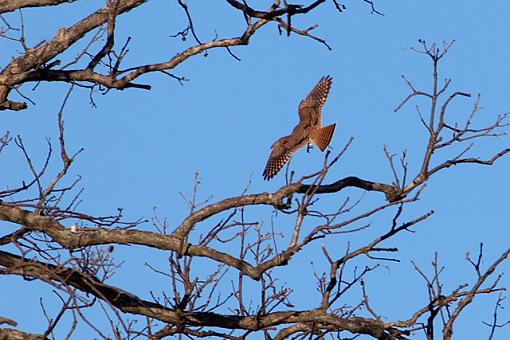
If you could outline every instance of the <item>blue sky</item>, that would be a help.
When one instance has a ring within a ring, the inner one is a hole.
[[[451,88],[481,95],[482,110],[476,123],[482,124],[509,110],[510,46],[507,42],[509,2],[493,1],[483,6],[475,1],[376,1],[384,16],[370,15],[370,8],[361,1],[349,1],[345,12],[337,14],[329,3],[307,17],[294,18],[294,24],[304,28],[319,23],[314,33],[327,40],[333,51],[305,37],[278,35],[275,25],[268,25],[255,35],[248,46],[232,49],[241,61],[234,60],[225,50],[210,50],[207,56],[196,56],[177,67],[175,74],[190,79],[183,85],[161,74],[147,75],[140,80],[153,86],[152,91],[130,90],[93,95],[97,107],[90,106],[87,90],[74,90],[64,115],[68,150],[86,149],[75,162],[69,182],[78,174],[83,177],[82,211],[97,215],[109,214],[122,206],[127,219],[150,218],[156,206],[158,216],[177,226],[188,211],[179,193],[191,194],[194,172],[200,172],[199,197],[213,201],[240,194],[250,182],[249,193],[274,191],[284,184],[283,174],[266,183],[260,177],[273,141],[290,132],[297,121],[297,104],[323,75],[332,75],[334,83],[324,110],[323,122],[338,124],[331,146],[338,152],[351,136],[355,139],[348,152],[328,175],[328,182],[352,175],[384,183],[393,179],[382,150],[385,144],[393,153],[408,152],[411,173],[417,170],[426,144],[426,134],[415,112],[416,103],[426,108],[424,101],[412,102],[396,113],[394,109],[409,92],[400,75],[404,75],[425,91],[431,87],[431,62],[425,57],[409,50],[420,38],[430,42],[457,41],[440,66],[440,78],[453,78]],[[406,318],[427,303],[426,287],[412,268],[411,259],[431,274],[430,263],[436,251],[445,269],[445,289],[449,291],[462,283],[472,283],[476,277],[464,259],[466,252],[476,253],[479,243],[484,241],[487,266],[508,247],[508,158],[491,167],[467,165],[450,168],[431,179],[420,200],[406,209],[403,218],[413,219],[433,208],[435,215],[415,228],[416,233],[401,234],[385,245],[398,247],[400,263],[392,263],[367,278],[367,287],[374,309],[389,320]],[[185,27],[185,18],[173,2],[153,1],[121,17],[117,24],[119,45],[129,36],[133,37],[127,64],[141,64],[166,60],[193,42],[168,37]],[[24,138],[25,144],[36,155],[44,151],[46,136],[57,146],[56,115],[68,86],[64,84],[44,83],[33,92],[31,83],[22,88],[37,104],[22,112],[1,112],[1,128]],[[146,282],[153,279],[155,292],[167,289],[169,284],[143,266],[145,261],[165,269],[167,254],[134,246],[118,248],[115,257],[127,263],[110,282],[149,299]],[[45,323],[31,323],[26,307],[39,314],[38,295],[53,297],[48,287],[11,278],[1,278],[0,292],[15,287],[16,291],[3,299],[0,314],[18,321],[22,330],[36,332],[44,330]],[[312,307],[316,302],[311,261],[319,271],[328,271],[319,243],[305,249],[288,268],[277,268],[278,276],[293,287],[296,308]],[[25,11],[25,28],[31,44],[52,37],[55,31],[103,4],[94,2],[84,2]],[[241,33],[243,18],[220,1],[188,2],[199,36],[203,41]],[[494,296],[477,298],[460,319],[455,330],[456,338],[485,338],[490,330],[480,322],[490,320],[495,300]],[[390,227],[392,212],[371,218],[372,225],[365,233],[340,237],[326,243],[331,254],[342,255],[348,242],[358,246]],[[29,176],[19,152],[11,145],[0,158],[3,188]],[[292,168],[301,176],[321,167],[323,155],[315,149],[309,154],[302,150],[292,159]],[[509,137],[481,141],[472,154],[486,156],[509,146]],[[323,199],[324,209],[333,209],[349,195],[354,201],[364,194],[358,190],[349,190]],[[467,115],[474,100],[461,98],[451,107],[451,120],[460,120]],[[271,208],[249,209],[249,218],[270,224]],[[366,193],[358,211],[382,203],[382,193]],[[0,39],[2,66],[19,47]],[[292,220],[278,214],[275,227],[286,233],[292,227]],[[510,336],[508,327],[495,333],[498,339]],[[46,20],[56,17],[60,19],[51,26]],[[85,337],[91,331],[83,327],[80,334]],[[205,222],[198,226],[203,229],[214,224]],[[197,272],[208,266],[198,263]],[[504,277],[500,283],[507,286],[510,282]],[[52,170],[60,165],[55,157]],[[504,262],[499,271],[509,270]],[[356,302],[358,290],[350,297]],[[508,314],[502,314],[503,321],[510,319]],[[42,155],[35,162],[42,165]],[[7,16],[15,22],[17,15]],[[313,228],[313,220],[305,227]]]

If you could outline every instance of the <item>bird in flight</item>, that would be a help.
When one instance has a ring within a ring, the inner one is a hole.
[[[300,104],[298,110],[300,121],[294,128],[291,134],[277,140],[272,146],[272,150],[263,173],[264,180],[269,180],[275,176],[296,151],[302,147],[314,143],[323,152],[329,144],[331,140],[336,124],[332,124],[324,127],[321,124],[321,112],[326,100],[332,84],[332,79],[329,75],[321,78],[317,84],[308,95]]]

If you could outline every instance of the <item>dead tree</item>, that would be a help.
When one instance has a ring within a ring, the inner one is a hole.
[[[385,149],[388,165],[394,175],[392,183],[383,183],[352,176],[325,183],[325,176],[349,150],[350,140],[337,155],[327,154],[320,170],[294,181],[292,174],[286,185],[271,193],[248,193],[211,203],[197,201],[198,175],[188,204],[190,213],[178,226],[170,226],[164,219],[154,218],[152,231],[147,230],[145,221],[124,221],[121,210],[109,216],[94,216],[79,210],[79,178],[69,184],[63,184],[81,151],[70,154],[66,145],[63,117],[69,93],[79,86],[93,91],[100,89],[151,89],[137,79],[147,72],[161,72],[180,81],[185,80],[171,72],[187,59],[210,49],[246,45],[260,27],[272,23],[287,34],[299,34],[328,45],[324,40],[311,34],[311,29],[293,27],[292,17],[309,13],[327,1],[316,1],[300,6],[277,0],[266,10],[253,9],[245,1],[226,0],[245,20],[246,26],[239,36],[202,42],[195,32],[189,7],[182,1],[178,1],[190,25],[177,36],[194,38],[195,44],[168,60],[155,64],[121,68],[129,40],[115,51],[115,23],[118,16],[141,5],[144,1],[114,1],[70,27],[60,29],[52,40],[30,47],[26,46],[22,28],[18,31],[4,20],[3,37],[17,31],[23,51],[0,72],[0,107],[5,110],[25,110],[28,104],[10,99],[14,91],[23,97],[20,87],[29,82],[66,82],[72,85],[58,113],[58,153],[63,167],[56,173],[50,173],[47,166],[54,153],[51,142],[42,167],[36,167],[33,159],[42,156],[30,154],[21,137],[4,134],[0,141],[0,157],[7,146],[17,148],[24,158],[32,176],[19,184],[3,184],[0,194],[0,220],[16,226],[16,231],[0,235],[0,274],[44,282],[52,289],[61,306],[56,315],[50,315],[41,303],[41,316],[47,319],[47,327],[36,335],[16,328],[17,323],[6,315],[0,315],[0,336],[10,339],[42,339],[55,337],[55,332],[72,336],[78,324],[85,324],[97,338],[147,337],[157,339],[174,335],[239,339],[251,336],[273,338],[366,335],[379,339],[402,339],[420,333],[431,339],[440,332],[446,340],[451,338],[457,317],[480,294],[493,294],[497,300],[490,334],[503,324],[498,319],[504,288],[499,285],[500,265],[509,256],[510,248],[488,265],[482,265],[483,245],[476,258],[467,257],[478,277],[475,281],[447,291],[442,286],[442,270],[437,255],[432,264],[433,276],[415,265],[429,292],[429,300],[403,320],[386,320],[381,317],[384,311],[375,311],[369,303],[369,274],[386,263],[396,261],[399,253],[393,237],[415,229],[434,212],[430,210],[405,221],[401,212],[418,199],[435,174],[455,165],[469,164],[490,165],[508,153],[510,149],[495,150],[491,155],[472,155],[471,145],[504,134],[508,114],[498,115],[490,125],[479,127],[472,123],[479,110],[479,99],[466,92],[450,90],[450,80],[440,83],[437,66],[453,44],[430,45],[422,41],[415,52],[425,55],[433,65],[430,90],[417,89],[409,79],[403,78],[411,91],[398,107],[397,111],[417,97],[428,99],[427,114],[419,108],[418,116],[428,135],[418,172],[409,171],[407,154],[397,157]],[[117,244],[154,248],[168,258],[168,268],[149,267],[170,282],[168,291],[154,293],[146,286],[148,300],[108,282],[121,263],[112,258]],[[313,308],[299,308],[291,295],[292,285],[282,280],[281,269],[292,264],[303,250],[311,247],[321,250],[329,269],[327,273],[315,272],[318,295]],[[379,235],[360,247],[347,246],[342,256],[333,256],[329,248],[319,244],[326,239],[346,243],[346,236],[367,232],[371,227],[366,221],[383,211],[392,211],[393,217]],[[345,198],[333,212],[317,208],[319,200],[336,195],[347,188],[356,188],[384,198],[380,203],[361,212],[354,212],[358,203]],[[94,54],[88,48],[73,61],[62,66],[59,57],[74,43],[94,29],[93,42],[106,33],[106,43]],[[250,213],[254,206],[265,206],[269,214],[273,211],[293,219],[292,228],[275,228],[266,216],[253,217]],[[0,8],[1,14],[27,7],[58,5],[67,1],[26,1],[6,1]],[[472,100],[472,110],[460,121],[452,122],[448,114],[451,103],[457,100]],[[94,310],[110,323],[110,329],[98,328],[87,310]],[[462,150],[451,157],[442,157],[436,151],[464,145]],[[345,304],[345,296],[356,289],[361,296],[357,304]],[[203,261],[216,264],[198,275],[194,268]],[[63,318],[71,321],[63,331]],[[342,5],[333,0],[336,9],[342,11]]]

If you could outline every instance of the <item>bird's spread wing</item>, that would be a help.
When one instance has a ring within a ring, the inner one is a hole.
[[[332,84],[332,78],[328,75],[329,76],[322,77],[316,86],[312,90],[304,100],[302,100],[299,106],[298,112],[301,122],[307,122],[320,121],[321,112],[327,98],[330,89]]]
[[[299,124],[293,131],[291,135],[281,138],[273,144],[272,150],[263,173],[264,180],[269,180],[275,176],[288,161],[293,154],[300,148],[306,144],[307,138],[304,130],[299,127]]]
[[[265,168],[263,174],[264,180],[269,180],[275,176],[288,161],[295,151],[290,148],[279,146],[275,146],[272,150]]]

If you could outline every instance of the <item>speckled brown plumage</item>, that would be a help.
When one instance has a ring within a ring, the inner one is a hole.
[[[329,75],[321,79],[304,100],[302,100],[299,106],[298,113],[300,121],[290,135],[278,139],[272,146],[272,150],[263,173],[264,180],[268,180],[274,177],[287,162],[295,152],[304,146],[312,142],[318,146],[323,152],[330,142],[335,128],[335,124],[322,127],[321,122],[322,110],[332,84],[332,79]]]

